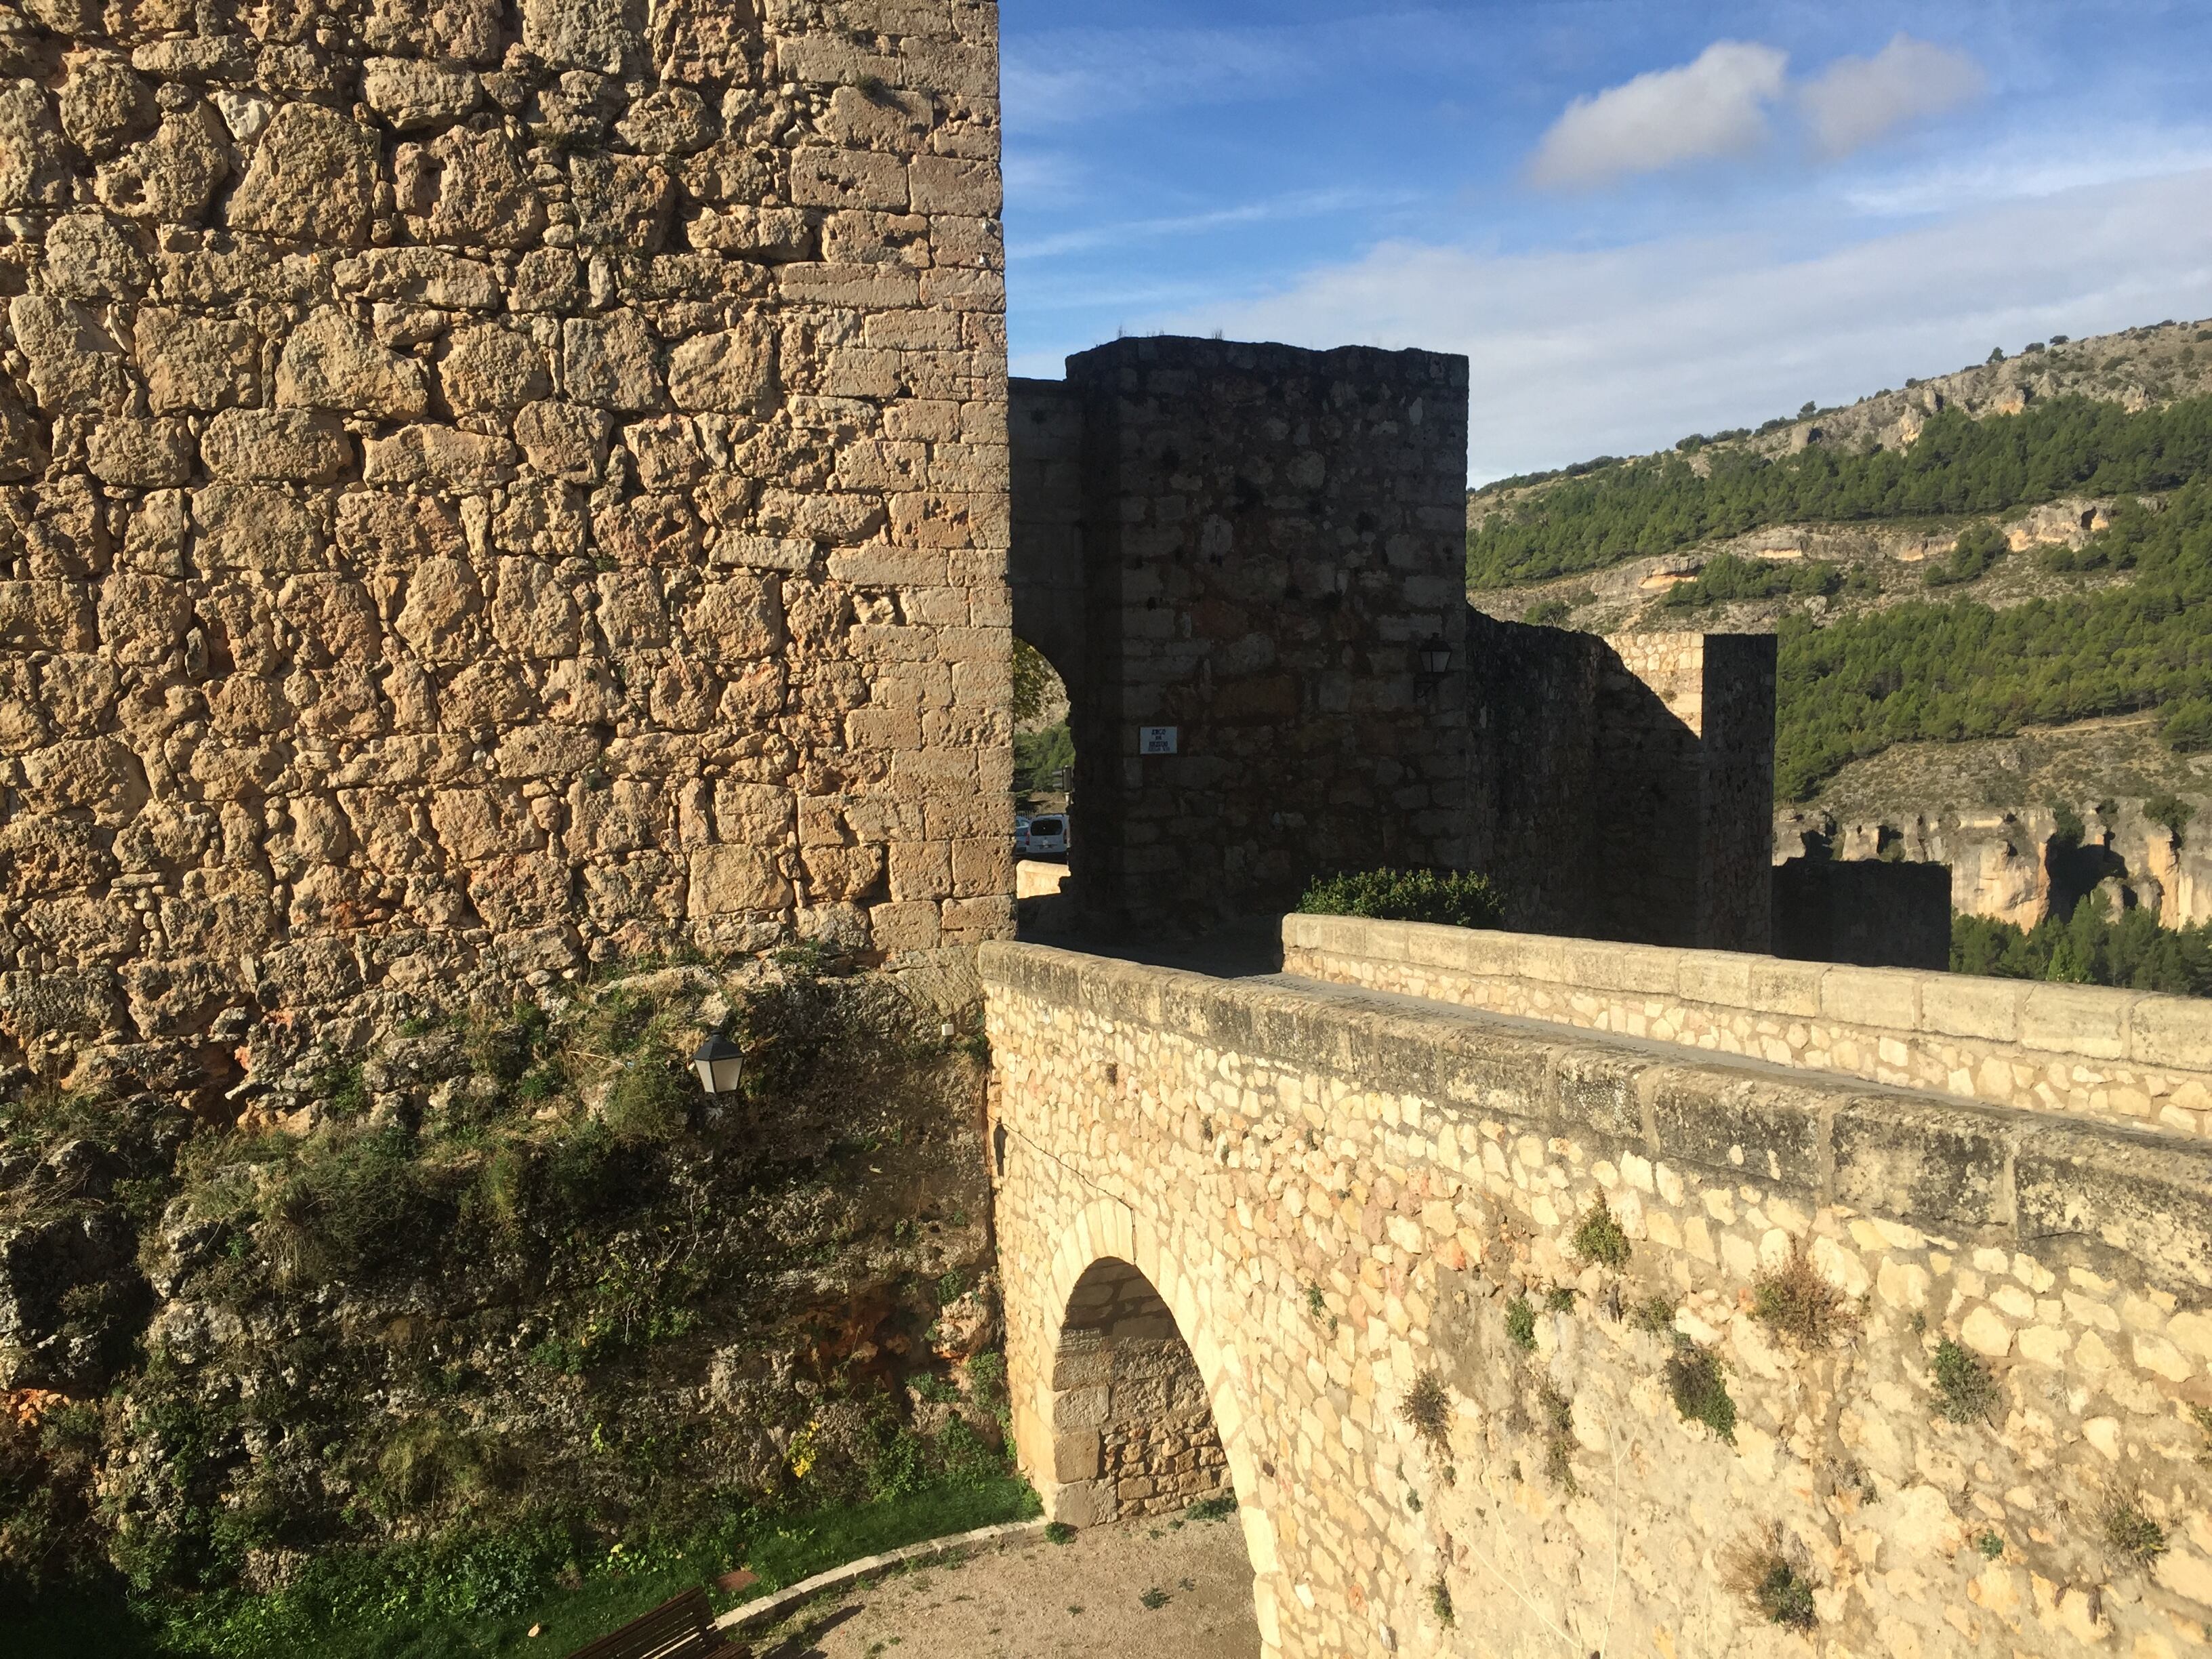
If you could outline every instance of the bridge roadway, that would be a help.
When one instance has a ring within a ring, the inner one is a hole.
[[[1017,1449],[1054,1517],[1085,1525],[1235,1492],[1267,1654],[1665,1655],[2078,1653],[2087,1644],[2142,1656],[2199,1651],[2212,1619],[2212,1520],[2195,1456],[2212,1450],[2212,1153],[2114,1125],[2010,1109],[1273,974],[1234,980],[1024,944],[982,952],[994,1066],[992,1142]],[[2163,1547],[2132,1554],[2113,1544],[2136,1516]]]

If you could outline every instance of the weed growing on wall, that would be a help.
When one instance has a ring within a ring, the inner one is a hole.
[[[1858,1320],[1848,1300],[1814,1267],[1801,1243],[1782,1267],[1753,1278],[1753,1314],[1761,1322],[1808,1350],[1826,1347],[1833,1340],[1855,1329]]]
[[[2107,1544],[2118,1553],[2136,1566],[2148,1565],[2169,1547],[2166,1531],[2131,1498],[2116,1496],[2105,1508],[2100,1518],[2102,1532]]]
[[[1993,1530],[1986,1530],[1977,1539],[1977,1549],[1984,1559],[1995,1561],[2002,1556],[2005,1547],[2003,1538]]]
[[[1547,1377],[1538,1389],[1539,1424],[1546,1442],[1546,1475],[1560,1492],[1571,1498],[1580,1494],[1571,1460],[1574,1445],[1571,1401]]]
[[[2205,1436],[2205,1443],[2198,1456],[2198,1462],[2212,1465],[2212,1407],[2192,1404],[2188,1407],[2191,1417],[2197,1428]]]
[[[1771,1540],[1740,1544],[1723,1554],[1723,1581],[1748,1602],[1769,1623],[1803,1633],[1816,1628],[1818,1618],[1814,1600],[1815,1582],[1778,1533]]]
[[[1585,1261],[1617,1271],[1626,1267],[1631,1257],[1631,1242],[1601,1196],[1594,1200],[1589,1209],[1582,1216],[1572,1236],[1571,1245],[1576,1253]]]
[[[1401,1416],[1418,1434],[1440,1453],[1447,1450],[1452,1408],[1448,1390],[1434,1370],[1424,1370],[1413,1379],[1401,1406]]]
[[[1536,1346],[1536,1327],[1534,1309],[1525,1297],[1516,1297],[1508,1303],[1504,1316],[1507,1336],[1515,1345],[1526,1352],[1534,1352]]]
[[[1450,1627],[1455,1624],[1455,1608],[1449,1584],[1444,1576],[1440,1573],[1428,1586],[1428,1600],[1431,1615],[1441,1626]]]
[[[1193,1501],[1185,1510],[1185,1519],[1194,1522],[1216,1522],[1226,1519],[1237,1512],[1240,1504],[1233,1492],[1224,1492]]]
[[[1713,1352],[1685,1342],[1666,1364],[1662,1376],[1679,1413],[1684,1420],[1702,1423],[1720,1440],[1734,1444],[1736,1407],[1727,1389],[1722,1362]]]
[[[1654,1294],[1640,1301],[1629,1314],[1630,1323],[1638,1330],[1651,1335],[1673,1335],[1677,1309],[1674,1303],[1666,1297]]]
[[[1575,1288],[1570,1285],[1553,1286],[1546,1295],[1545,1305],[1547,1311],[1564,1314],[1571,1313],[1576,1306],[1577,1294]]]
[[[1986,1368],[1954,1340],[1946,1337],[1940,1341],[1932,1363],[1931,1374],[1936,1391],[1936,1407],[1940,1416],[1955,1425],[1987,1421],[1997,1400],[1996,1384]]]

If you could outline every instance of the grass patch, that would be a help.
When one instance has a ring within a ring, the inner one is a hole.
[[[2148,1565],[2169,1547],[2166,1532],[2131,1499],[2114,1498],[2106,1508],[2101,1517],[2101,1528],[2106,1541],[2114,1551],[2138,1566]]]
[[[1703,1424],[1718,1438],[1733,1445],[1737,1408],[1727,1390],[1723,1364],[1713,1352],[1687,1344],[1667,1361],[1662,1376],[1681,1419]]]
[[[684,1537],[608,1543],[552,1522],[374,1553],[337,1552],[318,1558],[286,1590],[260,1598],[232,1594],[137,1606],[119,1596],[41,1608],[11,1621],[10,1652],[22,1659],[442,1659],[460,1653],[538,1658],[569,1652],[679,1593],[742,1564],[761,1577],[753,1595],[766,1595],[847,1561],[926,1540],[1035,1516],[1039,1504],[1025,1481],[1005,1476],[970,1484],[939,1486],[883,1502],[783,1514],[740,1510]]]
[[[1936,1406],[1939,1416],[1955,1425],[1988,1421],[1997,1399],[1997,1388],[1988,1369],[1954,1340],[1947,1337],[1939,1343],[1930,1370],[1936,1394]]]
[[[1569,1498],[1579,1495],[1579,1488],[1571,1462],[1574,1446],[1571,1401],[1547,1379],[1540,1386],[1538,1397],[1541,1427],[1545,1436],[1547,1456],[1546,1471],[1547,1478]]]
[[[1856,1328],[1856,1316],[1846,1298],[1813,1267],[1801,1244],[1783,1267],[1753,1278],[1753,1315],[1765,1325],[1808,1349],[1820,1348]]]
[[[1771,1624],[1803,1633],[1814,1630],[1819,1622],[1814,1601],[1815,1583],[1808,1570],[1784,1551],[1778,1537],[1772,1541],[1742,1545],[1729,1553],[1723,1559],[1723,1581]]]
[[[1416,1376],[1401,1405],[1401,1416],[1422,1438],[1440,1452],[1447,1449],[1451,1411],[1449,1393],[1434,1370],[1424,1370]]]
[[[1240,1504],[1233,1492],[1226,1492],[1193,1501],[1186,1509],[1185,1520],[1199,1522],[1225,1520],[1237,1512]]]
[[[1534,1310],[1525,1297],[1516,1297],[1508,1304],[1505,1312],[1505,1328],[1508,1337],[1516,1346],[1527,1352],[1534,1352],[1536,1346]]]
[[[1578,1223],[1571,1239],[1572,1249],[1584,1260],[1617,1271],[1626,1267],[1631,1256],[1631,1242],[1601,1197],[1597,1197]]]

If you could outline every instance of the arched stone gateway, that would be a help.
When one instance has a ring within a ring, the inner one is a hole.
[[[1057,1506],[1060,1519],[1101,1522],[1176,1512],[1230,1490],[1225,1455],[1214,1425],[1204,1380],[1163,1298],[1133,1264],[1109,1258],[1096,1262],[1082,1274],[1071,1297],[1049,1376],[1056,1474],[1062,1483]]]
[[[2212,1154],[2191,1139],[1884,1088],[1874,1083],[1304,981],[1229,981],[1023,945],[983,951],[994,1073],[994,1196],[1018,1453],[1054,1518],[1080,1524],[1181,1504],[1226,1474],[1238,1500],[1268,1659],[1582,1659],[1589,1653],[1725,1659],[2201,1655],[2212,1615],[2212,1510],[2197,1461],[2212,1449]],[[1377,950],[1433,931],[1371,924]]]
[[[1247,1414],[1233,1349],[1224,1348],[1194,1293],[1198,1282],[1161,1252],[1152,1228],[1139,1224],[1127,1206],[1060,1185],[1060,1167],[1038,1158],[1035,1145],[1010,1129],[999,1174],[1002,1190],[1040,1192],[1048,1184],[1062,1200],[1019,1215],[1001,1205],[1001,1255],[1038,1293],[1008,1297],[1008,1359],[1017,1448],[1052,1517],[1077,1526],[1177,1509],[1226,1488],[1240,1494],[1239,1516],[1255,1570],[1255,1598],[1265,1654],[1278,1653],[1274,1530],[1256,1494],[1260,1476],[1245,1441]]]

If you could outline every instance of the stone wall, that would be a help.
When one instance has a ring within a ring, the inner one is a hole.
[[[1381,865],[1459,866],[1465,850],[1464,438],[1468,380],[1463,358],[1352,348],[1325,352],[1189,338],[1125,339],[1069,359],[1066,384],[1017,382],[1016,625],[1054,661],[1070,687],[1077,755],[1072,875],[1078,907],[1107,930],[1186,931],[1222,918],[1280,911],[1315,874]],[[1451,652],[1451,670],[1431,682],[1420,670],[1420,647],[1433,639]],[[1174,728],[1174,754],[1140,754],[1141,730]],[[1071,570],[1079,568],[1084,599],[1070,626]]]
[[[1800,857],[1778,863],[1773,869],[1773,954],[1800,960],[1944,972],[1950,962],[1952,872],[1943,865],[1881,859],[1848,861],[1823,857]]]
[[[1925,1090],[1990,1105],[2085,1116],[2191,1139],[2212,1136],[2212,1005],[2200,999],[1907,970],[1875,969],[1334,917],[1290,915],[1284,919],[1285,971],[1306,978],[1434,1000],[1472,1008]]]
[[[0,845],[0,1033],[37,1070],[228,1085],[321,1032],[349,1047],[388,1011],[670,945],[751,950],[796,933],[896,956],[1008,930],[1006,451],[994,8],[976,0],[357,0],[315,7],[241,0],[33,0],[0,17],[0,741],[8,785]]]
[[[1686,947],[1765,951],[1769,942],[1775,643],[1771,636],[1638,635],[1613,639],[1498,621],[1469,611],[1474,708],[1470,757],[1471,862],[1498,884],[1511,926],[1533,931]]]
[[[1061,1519],[1094,1524],[1148,1515],[1180,1514],[1193,1503],[1218,1495],[1227,1485],[1226,1461],[1212,1420],[1203,1381],[1167,1307],[1136,1267],[1109,1258],[1091,1266],[1068,1298],[1067,1321],[1050,1365],[1059,1432],[1054,1447],[1055,1473],[1064,1486]]]
[[[1049,1506],[1060,1505],[1051,1367],[1077,1286],[1102,1257],[1134,1265],[1158,1291],[1194,1353],[1242,1506],[1265,1650],[1275,1656],[1644,1654],[1716,1659],[1784,1653],[2038,1659],[2090,1650],[2164,1659],[2203,1652],[2212,1614],[2212,1512],[2202,1463],[2212,1444],[2212,1152],[2117,1130],[1331,988],[1219,981],[1015,945],[986,947],[1000,1167],[996,1200],[1018,1445]]]

